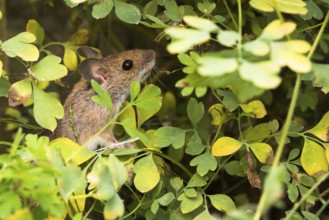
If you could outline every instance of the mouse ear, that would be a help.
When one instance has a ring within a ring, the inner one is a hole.
[[[88,58],[90,59],[86,59],[80,63],[78,68],[79,72],[85,79],[89,81],[92,79],[93,79],[99,83],[102,84],[106,79],[105,75],[105,71],[99,60],[94,58]]]
[[[82,46],[77,49],[77,53],[81,56],[87,58],[92,58],[101,59],[102,57],[101,53],[98,51],[90,47],[84,46]]]

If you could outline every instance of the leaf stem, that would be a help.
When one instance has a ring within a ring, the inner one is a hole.
[[[226,0],[223,1],[226,8],[231,18],[233,23],[237,30],[240,28],[238,26],[231,11],[229,6],[228,5]]]

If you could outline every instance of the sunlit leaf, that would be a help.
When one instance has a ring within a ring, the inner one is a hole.
[[[327,161],[324,148],[315,142],[305,138],[304,140],[304,144],[300,160],[301,160],[301,164],[304,169],[307,173],[308,174],[312,176],[317,176],[322,174],[328,171],[328,161]]]
[[[195,220],[216,220],[216,218],[211,215],[208,210],[209,209],[205,209],[204,211],[199,214],[194,218],[192,219]]]
[[[163,206],[167,206],[175,199],[175,195],[171,192],[169,192],[165,194],[161,197],[156,200],[160,203],[158,204],[161,204]]]
[[[202,18],[195,16],[184,16],[183,20],[190,26],[197,29],[204,30],[208,32],[212,32],[218,30],[220,30],[219,29],[216,24],[209,20],[204,18]]]
[[[8,93],[8,98],[9,106],[16,106],[22,104],[28,100],[31,97],[32,93],[32,88],[31,81],[27,80],[29,79],[26,79],[16,82],[10,86]]]
[[[261,101],[257,100],[253,100],[255,101],[252,101],[247,104],[241,104],[240,106],[245,113],[247,113],[251,114],[252,117],[259,118],[263,118],[267,113],[264,105]]]
[[[181,201],[180,208],[183,214],[191,212],[197,208],[201,205],[202,205],[203,201],[203,197],[202,197],[201,193],[197,193],[197,196],[194,198],[190,198],[185,195],[186,194],[181,194],[178,198],[179,201]]]
[[[136,175],[134,179],[134,184],[138,191],[142,192],[143,193],[147,192],[153,189],[158,183],[160,179],[160,175],[156,165],[153,159],[152,154],[150,154],[150,155],[140,159],[136,162],[134,169],[134,171]]]
[[[121,1],[116,0],[115,3],[115,13],[119,19],[127,23],[132,24],[137,24],[140,22],[141,18],[141,14],[139,10],[135,5],[126,3]]]
[[[238,67],[238,63],[236,59],[234,58],[224,58],[218,57],[204,56],[199,59],[200,66],[199,66],[198,70],[201,76],[219,76],[228,73],[234,72]]]
[[[222,124],[227,117],[227,115],[225,111],[225,108],[223,104],[216,104],[212,106],[211,106],[208,111],[212,117],[212,124],[217,126]]]
[[[250,149],[252,150],[258,160],[262,163],[272,164],[272,163],[274,159],[273,155],[273,151],[270,145],[269,145],[265,143],[252,143],[254,144],[249,144]]]
[[[232,211],[236,209],[236,207],[233,201],[230,197],[223,194],[217,194],[215,195],[210,195],[208,196],[210,200],[212,205],[218,210],[223,212],[227,214],[231,213]]]
[[[38,45],[42,45],[43,39],[44,41],[45,34],[44,30],[36,20],[32,19],[30,19],[27,24],[26,27],[26,31],[32,33],[36,38],[35,44],[36,43]]]
[[[243,46],[243,48],[247,51],[248,51],[257,56],[263,56],[267,55],[270,51],[270,47],[268,43],[262,40],[253,40],[255,41],[250,41],[245,43]]]
[[[58,149],[61,151],[61,154],[65,162],[65,163],[69,163],[71,161],[78,165],[82,164],[88,160],[92,157],[96,155],[94,152],[82,147],[78,144],[71,140],[67,138],[58,138],[50,142],[50,147]]]
[[[15,57],[17,56],[26,61],[34,61],[38,60],[39,56],[39,52],[37,47],[31,43],[36,42],[36,38],[32,33],[28,32],[23,32],[5,41],[1,44],[1,50],[6,53],[7,56],[11,57]]]
[[[167,50],[171,53],[183,53],[190,49],[195,45],[201,44],[206,42],[210,39],[210,35],[209,32],[202,30],[189,29],[183,28],[172,27],[165,29],[165,33],[171,37],[172,38],[172,42],[167,46]]]
[[[251,6],[261,11],[267,12],[271,12],[275,11],[275,8],[282,12],[292,14],[302,14],[302,15],[307,13],[306,3],[302,0],[291,0],[287,1],[281,0],[251,0],[249,3]]]
[[[321,139],[322,141],[327,142],[329,141],[329,112],[328,112],[324,114],[322,118],[318,123],[318,124],[314,126],[314,127],[309,130],[305,131],[305,133],[310,133]]]
[[[310,44],[305,41],[301,40],[290,40],[292,41],[282,42],[274,42],[270,43],[271,47],[271,60],[282,67],[287,66],[292,70],[299,73],[307,73],[311,71],[312,66],[309,58],[302,54],[308,52],[310,49]]]
[[[215,142],[212,148],[212,150],[211,152],[213,156],[225,156],[230,155],[234,153],[240,149],[242,147],[243,143],[235,139],[228,137],[221,137]]]
[[[278,40],[292,33],[296,28],[296,24],[292,22],[283,22],[280,20],[274,20],[266,26],[262,33],[260,37],[260,39],[273,40]]]
[[[77,69],[78,63],[78,59],[77,55],[73,49],[68,45],[65,45],[64,49],[64,53],[63,62],[67,69],[71,71],[75,71]]]
[[[279,71],[281,70],[280,66],[279,66],[274,63],[270,61],[264,61],[256,63],[252,63],[250,62],[244,61],[240,67],[239,68],[239,72],[242,78],[248,81],[250,81],[258,87],[266,89],[271,89],[275,88],[281,83],[281,79],[279,75]]]
[[[36,78],[41,81],[49,81],[61,78],[66,75],[67,75],[67,70],[65,66],[61,64],[60,65],[61,59],[61,58],[57,56],[53,55],[48,55],[40,61],[32,65],[31,69]]]
[[[225,46],[230,47],[234,46],[239,41],[241,37],[237,32],[233,31],[228,31],[222,30],[224,31],[220,31],[217,36],[217,40],[220,41],[218,42]]]
[[[56,119],[61,119],[64,115],[64,109],[60,102],[55,98],[41,90],[37,85],[33,84],[34,104],[33,111],[36,122],[43,127],[52,131],[56,128],[57,124]]]

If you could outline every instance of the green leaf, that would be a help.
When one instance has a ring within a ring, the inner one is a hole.
[[[180,194],[182,195],[178,197],[178,200],[181,201],[180,208],[183,214],[191,212],[198,208],[198,207],[202,205],[203,201],[203,197],[202,197],[201,193],[198,192],[196,197],[194,198],[190,198],[186,196],[184,195],[186,194]]]
[[[216,218],[210,214],[208,209],[205,209],[204,211],[199,214],[194,218],[192,219],[195,220],[216,220]]]
[[[29,100],[32,94],[32,90],[31,81],[27,79],[23,79],[25,80],[18,81],[11,85],[8,92],[8,98],[9,106],[16,106],[24,103],[28,100]]]
[[[48,55],[40,61],[32,65],[31,69],[36,78],[41,81],[49,81],[61,78],[67,75],[67,70],[65,66],[61,64],[60,65],[61,59],[62,58],[52,55]]]
[[[0,195],[0,217],[2,218],[6,217],[12,213],[10,212],[21,209],[22,205],[21,200],[18,194],[19,193],[17,193],[13,191],[7,191],[3,192],[2,190],[2,193]]]
[[[298,187],[297,189],[296,183],[294,180],[292,183],[288,185],[288,187],[287,191],[289,199],[292,203],[296,202],[297,199],[299,195]]]
[[[264,118],[267,113],[264,105],[261,101],[257,100],[253,100],[255,101],[252,101],[247,104],[241,104],[240,106],[244,112],[250,114],[250,117],[257,118]]]
[[[223,194],[217,194],[215,195],[210,195],[208,196],[210,200],[212,205],[218,210],[227,214],[229,214],[236,209],[236,207],[232,199],[229,197]]]
[[[156,130],[154,134],[156,136],[155,141],[155,146],[161,148],[169,146],[171,143],[175,149],[179,149],[179,148],[183,147],[183,146],[185,142],[185,130],[176,127],[166,126],[164,127],[162,127]]]
[[[225,170],[228,174],[233,176],[234,175],[241,177],[245,177],[246,175],[246,174],[243,169],[241,165],[240,161],[239,161],[234,160],[229,162],[224,165]]]
[[[0,96],[8,97],[8,91],[10,87],[10,83],[9,82],[6,78],[2,77],[0,77]]]
[[[261,142],[265,139],[268,138],[271,133],[273,133],[278,130],[272,131],[271,125],[272,126],[273,126],[272,122],[267,122],[269,123],[263,123],[259,124],[254,127],[251,127],[244,131],[243,134],[243,138],[249,142],[250,143]]]
[[[186,148],[185,151],[188,154],[193,156],[198,155],[202,153],[206,147],[207,146],[203,145],[201,139],[197,133],[193,133],[195,134],[190,138]]]
[[[329,112],[328,112],[324,114],[322,118],[318,123],[317,125],[316,125],[312,128],[304,132],[306,133],[310,133],[321,139],[322,141],[327,142],[329,141],[329,137],[328,133],[329,129]]]
[[[52,131],[54,131],[57,125],[56,119],[61,119],[64,115],[64,109],[60,102],[57,99],[41,90],[37,85],[33,84],[34,104],[33,111],[34,117],[37,123],[41,126]]]
[[[309,43],[305,41],[301,40],[289,40],[291,41],[283,42],[272,42],[270,43],[271,47],[271,60],[278,65],[282,67],[287,66],[292,70],[299,73],[307,73],[311,71],[312,66],[309,58],[302,54],[305,53],[309,51],[311,47]]]
[[[210,40],[210,36],[209,32],[203,30],[199,30],[183,28],[173,27],[168,27],[170,28],[165,29],[165,33],[168,35],[172,38],[172,43],[168,44],[167,49],[170,53],[174,54],[175,53],[183,53],[190,49],[195,45],[201,44],[206,42]]]
[[[32,19],[30,19],[27,24],[26,27],[26,31],[32,33],[36,38],[35,44],[36,43],[38,45],[42,45],[43,39],[44,41],[45,34],[44,30],[36,20]]]
[[[291,0],[287,1],[273,0],[252,0],[248,3],[253,7],[261,11],[267,12],[271,12],[275,11],[275,8],[282,12],[292,14],[300,14],[302,15],[307,13],[306,3],[302,0]]]
[[[161,197],[157,199],[158,203],[163,206],[167,206],[175,199],[175,195],[171,192],[169,192],[165,194]]]
[[[209,20],[204,18],[202,18],[195,16],[184,16],[183,20],[184,20],[185,23],[194,28],[201,30],[208,31],[206,32],[211,32],[219,30],[219,29],[216,24]]]
[[[234,93],[229,90],[218,90],[217,93],[222,96],[223,96],[223,100],[222,102],[224,105],[229,111],[229,112],[233,112],[235,110],[239,107],[239,103]]]
[[[168,27],[168,25],[166,25],[163,21],[156,17],[148,14],[143,15],[155,23],[150,24],[144,21],[139,22],[148,27],[155,28],[160,28],[162,29]],[[148,2],[151,3],[156,1],[151,1],[153,2]]]
[[[143,158],[142,158],[136,162],[134,169],[134,171],[136,175],[134,179],[134,184],[138,191],[142,192],[143,193],[147,192],[151,190],[157,185],[160,180],[160,175],[156,165],[153,159],[152,154],[150,154],[150,155]]]
[[[85,162],[91,158],[96,155],[94,152],[82,147],[78,144],[71,140],[67,138],[58,138],[50,142],[50,147],[57,149],[59,149],[64,160],[67,165],[70,162],[74,162],[75,164],[79,165]]]
[[[312,63],[312,68],[314,75],[314,82],[313,80],[314,85],[318,87],[322,87],[322,91],[327,94],[329,91],[329,76],[327,73],[328,67],[329,69],[329,64],[322,64]]]
[[[115,190],[115,186],[113,185],[111,172],[107,161],[101,157],[96,161],[96,162],[92,169],[90,173],[87,174],[87,180],[90,184],[88,189],[92,189],[96,188],[96,192],[92,194],[95,198],[103,201],[107,201],[113,198],[116,194]]]
[[[72,164],[68,164],[67,166],[62,168],[61,170],[62,174],[60,178],[57,179],[58,183],[57,183],[61,194],[65,201],[68,202],[69,197],[72,193],[77,192],[79,192],[85,189],[87,185],[84,172],[82,172],[80,167],[77,166]]]
[[[320,220],[320,218],[316,215],[310,212],[306,211],[302,211],[303,216],[308,220]]]
[[[135,100],[140,91],[140,85],[137,81],[133,81],[131,84],[130,89],[130,100],[131,102]]]
[[[107,16],[112,10],[113,6],[114,5],[113,0],[103,0],[105,1],[100,1],[96,4],[93,7],[92,12],[92,16],[97,19],[103,18]]]
[[[200,121],[204,114],[204,107],[202,102],[197,103],[199,102],[194,98],[191,98],[188,103],[187,108],[187,112],[188,116],[195,127],[199,121]]]
[[[135,126],[135,123],[132,118],[126,118],[125,120],[120,123],[124,128],[128,135],[133,138],[139,138],[140,142],[141,140],[147,147],[150,143],[150,139],[143,133],[137,130]]]
[[[126,181],[127,181],[128,177],[127,171],[123,163],[118,160],[117,157],[112,154],[110,154],[109,157],[108,165],[111,172],[112,180],[114,187],[116,190],[117,191],[123,186]]]
[[[109,93],[102,88],[95,80],[91,80],[91,84],[93,89],[94,89],[97,94],[98,95],[92,96],[92,100],[98,104],[105,107],[111,111],[113,106],[112,100]]]
[[[243,143],[239,141],[229,137],[221,137],[215,142],[212,148],[211,154],[214,156],[225,156],[230,155],[234,153],[240,149],[242,147]]]
[[[182,179],[179,177],[174,177],[170,179],[170,184],[177,193],[180,189],[182,189],[184,183]]]
[[[234,58],[225,58],[209,56],[204,56],[199,59],[199,63],[200,65],[198,69],[200,75],[205,76],[219,76],[236,71],[238,68],[238,63],[236,59]]]
[[[196,157],[190,162],[190,166],[197,166],[197,173],[201,175],[199,176],[203,176],[206,175],[209,171],[213,171],[216,170],[217,166],[217,161],[208,151]]]
[[[230,47],[234,46],[241,38],[241,37],[237,32],[233,31],[229,31],[223,30],[224,31],[220,31],[217,36],[217,40],[220,41],[218,42],[225,46]]]
[[[163,0],[163,4],[165,8],[164,14],[170,19],[173,21],[179,22],[181,21],[179,13],[179,9],[175,0]]]
[[[75,7],[80,4],[87,1],[88,0],[64,0],[67,5],[72,8]]]
[[[183,70],[184,73],[190,74],[194,73],[197,69],[197,65],[198,66],[196,62],[199,58],[199,56],[198,54],[194,52],[190,52],[190,55],[186,54],[179,54],[178,57],[179,61],[183,64],[187,66]]]
[[[211,14],[211,13],[216,7],[216,3],[212,2],[210,2],[207,0],[206,0],[202,2],[198,2],[197,6],[200,11],[204,14],[207,15]]]
[[[249,144],[250,149],[252,150],[258,160],[262,163],[272,164],[272,163],[274,159],[273,155],[273,151],[270,145],[269,145],[265,143],[252,143],[254,144]]]
[[[115,13],[119,19],[127,23],[132,24],[137,24],[140,22],[141,18],[141,14],[139,10],[135,5],[131,4],[130,4],[116,0],[115,3]]]
[[[309,1],[305,1],[305,2],[307,6],[307,14],[300,16],[305,20],[311,20],[313,18],[320,20],[323,18],[323,12],[319,6],[312,0],[307,0]]]
[[[103,210],[104,218],[107,219],[117,219],[123,216],[125,209],[124,210],[124,205],[122,200],[117,193],[110,200],[105,202],[104,211]]]
[[[243,61],[239,68],[239,72],[242,79],[246,80],[251,82],[258,87],[265,89],[273,89],[277,87],[278,87],[281,82],[281,77],[280,79],[279,73],[281,69],[280,66],[277,65],[271,61],[265,61],[254,63]]]
[[[36,42],[36,38],[32,33],[28,32],[23,32],[5,41],[1,44],[1,50],[5,52],[7,56],[11,57],[15,57],[17,56],[21,58],[22,60],[27,61],[37,61],[39,57],[39,53],[38,48],[34,45],[30,43]]]
[[[328,171],[328,162],[326,158],[325,151],[322,146],[306,138],[304,140],[304,144],[300,160],[301,160],[301,164],[306,173],[312,176],[318,176]]]
[[[136,107],[138,123],[138,127],[140,127],[143,123],[154,115],[160,110],[162,103],[162,97],[160,96],[161,92],[160,88],[151,84],[146,86],[145,86],[141,93],[139,94],[137,98],[133,103]]]
[[[207,183],[207,177],[205,176],[206,177],[201,177],[199,174],[195,173],[190,179],[186,187],[188,188],[197,187],[202,187],[206,185]]]
[[[157,12],[158,8],[158,4],[157,0],[152,0],[147,3],[146,4],[143,9],[143,16],[144,14],[147,18],[147,15],[155,16]]]

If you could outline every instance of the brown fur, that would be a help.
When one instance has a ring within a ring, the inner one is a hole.
[[[130,84],[134,81],[143,82],[148,76],[155,63],[155,54],[153,50],[130,50],[118,54],[105,57],[96,61],[97,65],[94,64],[95,60],[94,55],[87,57],[93,59],[91,66],[85,65],[84,69],[80,69],[80,73],[86,78],[95,78],[96,73],[95,68],[101,67],[102,73],[101,78],[105,79],[101,83],[102,88],[108,92],[112,98],[113,106],[112,112],[92,101],[91,97],[96,94],[90,85],[89,81],[83,78],[74,87],[67,99],[64,105],[65,114],[63,119],[59,121],[57,129],[55,130],[53,138],[62,137],[67,137],[83,145],[87,143],[91,137],[107,124],[111,116],[117,114],[122,104],[129,94],[130,88]],[[108,146],[116,142],[115,138],[112,131],[112,126],[110,126],[93,142],[88,144],[87,148],[93,150],[97,149],[97,145]],[[125,60],[133,60],[133,67],[129,70],[123,70],[122,65]]]

